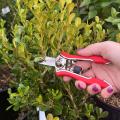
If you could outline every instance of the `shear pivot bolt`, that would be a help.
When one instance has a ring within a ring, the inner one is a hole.
[[[57,61],[56,64],[57,67],[62,67],[62,63],[59,61]]]
[[[74,66],[73,71],[74,73],[79,74],[82,70],[83,69],[79,66]]]

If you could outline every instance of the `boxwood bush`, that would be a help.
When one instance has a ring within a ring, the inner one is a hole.
[[[99,17],[95,15],[89,20],[85,20],[85,16],[82,16],[77,9],[78,2],[86,2],[87,0],[82,1],[72,2],[72,0],[15,0],[14,3],[14,8],[13,13],[15,13],[15,20],[14,24],[11,24],[10,31],[8,31],[6,24],[7,22],[4,18],[0,20],[0,65],[4,65],[10,69],[10,73],[11,79],[8,85],[12,88],[16,88],[16,92],[13,92],[10,88],[8,89],[9,97],[8,101],[12,104],[8,109],[12,107],[15,111],[19,110],[27,116],[27,119],[32,120],[37,119],[37,114],[36,107],[39,107],[47,113],[51,113],[55,116],[57,116],[62,120],[81,120],[85,119],[92,120],[98,120],[105,117],[107,113],[102,111],[102,109],[97,107],[89,101],[89,95],[84,91],[78,91],[74,86],[74,80],[69,83],[64,83],[62,79],[55,76],[55,72],[54,68],[50,68],[46,66],[39,65],[39,61],[41,61],[45,56],[49,56],[56,57],[63,50],[69,53],[74,54],[78,48],[82,48],[92,43],[99,42],[109,39],[117,38],[116,42],[120,40],[119,25],[114,24],[110,20],[109,16],[104,20]],[[116,33],[114,32],[114,38],[110,32],[114,30],[112,30],[105,26],[109,24],[107,23],[108,21],[110,25],[114,25]],[[117,10],[112,8],[110,13],[117,15],[113,17],[119,17]],[[9,37],[8,32],[10,35]]]

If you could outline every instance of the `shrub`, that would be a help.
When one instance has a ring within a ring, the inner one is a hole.
[[[11,71],[11,75],[13,79],[10,83],[11,87],[16,87],[16,92],[14,92],[9,88],[8,92],[10,96],[8,100],[12,105],[8,108],[13,107],[14,110],[19,110],[21,109],[28,110],[28,115],[31,116],[31,112],[35,114],[36,106],[48,112],[51,112],[55,115],[59,115],[63,119],[73,120],[82,119],[85,117],[91,120],[99,119],[105,116],[107,112],[104,112],[100,109],[96,107],[88,101],[89,96],[87,93],[78,91],[74,86],[73,81],[69,84],[65,84],[62,80],[54,75],[54,69],[44,66],[38,64],[38,62],[46,56],[51,56],[56,57],[62,50],[66,51],[70,53],[75,53],[76,48],[84,47],[91,43],[98,42],[105,40],[106,36],[105,31],[102,26],[105,22],[100,21],[98,16],[96,16],[94,21],[90,22],[83,22],[79,16],[73,11],[75,4],[70,0],[58,0],[60,1],[52,0],[46,0],[48,1],[40,0],[16,0],[17,22],[11,26],[12,39],[8,39],[5,26],[5,21],[1,19],[0,24],[0,40],[1,44],[0,49],[0,64],[4,64],[8,66]],[[99,111],[101,112],[96,112],[95,110]],[[28,120],[33,119],[33,117]]]

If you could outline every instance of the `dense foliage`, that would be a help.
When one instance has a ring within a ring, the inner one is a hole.
[[[13,79],[10,83],[11,87],[15,87],[17,92],[13,92],[10,88],[8,92],[10,96],[8,100],[11,104],[14,110],[18,110],[27,111],[28,119],[34,119],[29,116],[36,114],[36,107],[39,107],[47,113],[51,113],[56,116],[56,115],[65,120],[82,120],[85,118],[91,120],[98,120],[106,116],[107,113],[102,111],[102,109],[95,106],[89,100],[89,95],[84,91],[79,91],[74,87],[74,83],[73,81],[68,84],[64,83],[61,78],[56,77],[54,74],[54,68],[49,68],[45,66],[40,65],[37,63],[46,56],[51,56],[55,57],[63,50],[73,54],[79,48],[84,47],[92,43],[103,41],[109,39],[113,40],[120,41],[120,21],[118,4],[120,4],[119,0],[117,1],[108,0],[104,1],[95,0],[94,2],[91,0],[77,0],[73,2],[70,0],[17,0],[10,5],[14,5],[15,9],[12,12],[16,14],[12,16],[14,18],[5,17],[1,17],[4,18],[0,20],[0,65],[6,65],[10,69],[10,73]],[[9,22],[14,19],[13,25],[12,23],[8,30],[7,28],[8,23],[7,19],[9,18]],[[108,14],[104,10],[104,9],[108,8],[112,12]],[[103,16],[98,17],[102,9],[104,13],[102,14]]]
[[[107,34],[107,40],[120,41],[120,33],[119,35],[120,30],[119,26],[120,20],[120,15],[119,13],[120,9],[119,5],[120,7],[120,1],[118,0],[74,0],[72,1],[76,2],[76,10],[77,8],[76,12],[81,16],[84,21],[88,20],[92,20],[96,15],[100,17],[100,19],[104,20],[105,22],[104,27],[107,31],[106,36]],[[113,24],[110,24],[111,23]]]

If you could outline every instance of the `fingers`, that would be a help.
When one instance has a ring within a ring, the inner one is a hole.
[[[95,75],[93,71],[91,70],[86,71],[84,74],[83,72],[83,76],[90,77],[95,77]]]
[[[65,76],[63,78],[64,83],[65,82],[69,82],[71,79],[71,77]]]
[[[87,90],[88,93],[92,95],[99,94],[104,98],[109,98],[112,94],[116,92],[118,90],[114,91],[116,90],[114,89],[110,86],[106,88],[102,89],[101,88],[98,84],[95,83],[87,86],[86,83],[82,82],[84,81],[76,80],[75,83],[76,88],[80,90]],[[96,72],[94,71],[90,69],[91,70],[86,71],[83,75],[87,77],[96,77],[96,75],[98,75],[94,73]],[[97,76],[98,77],[102,76],[104,80],[105,79],[109,79],[109,77],[107,77],[104,73],[104,78],[100,73],[100,76]],[[70,81],[71,78],[69,77],[64,77],[65,82],[66,81]],[[95,68],[98,68],[98,66],[95,66]],[[88,66],[90,65],[86,65],[86,69],[87,67]],[[105,71],[103,71],[104,72],[105,74]],[[83,63],[82,65],[84,65]],[[99,71],[98,69],[97,71]]]
[[[95,83],[87,86],[86,83],[85,83],[82,81],[77,80],[76,82],[75,80],[75,85],[77,89],[82,90],[87,90],[87,92],[91,95],[99,94],[102,95],[100,96],[104,98],[108,98],[114,93],[115,93],[114,89],[110,86],[106,87],[108,88],[101,89],[101,87],[97,84]]]
[[[92,44],[83,49],[78,49],[77,52],[78,55],[86,56],[99,55],[106,59],[107,59],[117,66],[120,67],[120,61],[119,63],[120,53],[119,55],[117,51],[120,51],[120,44],[116,42],[110,41],[106,41],[104,42]],[[117,58],[119,59],[116,59]]]
[[[98,55],[101,55],[103,53],[101,52],[105,50],[102,49],[106,49],[104,47],[104,43],[94,43],[96,44],[92,44],[83,49],[77,50],[77,54],[84,56]]]
[[[98,84],[94,83],[94,84],[89,85],[87,88],[88,93],[92,95],[93,95],[97,94],[101,92],[101,88]]]
[[[109,54],[113,52],[114,52],[115,54],[114,49],[119,48],[120,51],[120,45],[118,45],[118,43],[111,41],[106,41],[104,42],[103,42],[92,44],[83,49],[76,50],[78,51],[76,52],[80,55],[84,56],[99,55],[105,57],[107,59],[109,59],[109,57],[111,61],[111,59]]]
[[[85,83],[81,81],[75,81],[75,84],[76,88],[81,90],[86,89],[86,83]]]
[[[104,98],[109,98],[114,92],[115,94],[115,90],[110,86],[106,88],[104,88],[101,92],[101,96]]]
[[[101,89],[101,87],[97,84],[94,83],[94,84],[88,86],[87,89],[88,93],[92,95],[98,94],[102,95],[100,96],[104,98],[108,98],[115,92],[114,89],[110,86],[106,87],[108,88]]]
[[[97,94],[101,92],[101,87],[97,84],[95,83],[87,86],[86,83],[82,82],[84,81],[79,81],[79,80],[75,82],[75,85],[77,89],[81,90],[85,90],[86,89],[89,94],[93,95]],[[104,95],[103,94],[103,96],[104,96]]]

